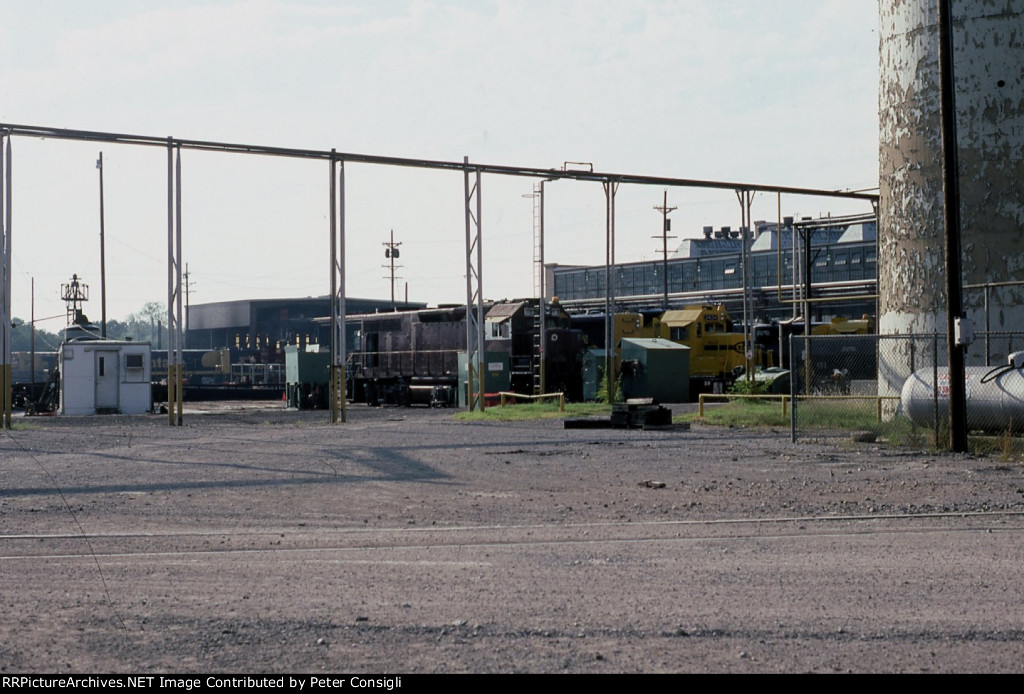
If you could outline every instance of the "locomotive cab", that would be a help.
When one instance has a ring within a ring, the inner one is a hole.
[[[746,367],[744,355],[744,335],[732,332],[733,322],[723,305],[701,305],[666,311],[661,318],[658,336],[690,348],[690,365],[691,393],[719,391],[733,383],[737,373],[742,373]]]

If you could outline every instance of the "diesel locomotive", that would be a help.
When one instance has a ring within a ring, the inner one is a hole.
[[[467,348],[466,307],[460,305],[421,310],[346,316],[348,346],[346,374],[349,399],[374,404],[453,406],[459,403],[459,378],[464,369],[459,363]],[[582,332],[571,327],[569,316],[557,302],[543,303],[535,298],[487,304],[484,308],[484,337],[485,391],[492,392],[507,390],[522,394],[540,394],[542,359],[547,392],[563,392],[571,400],[582,400],[582,370],[586,339]],[[540,350],[541,320],[544,320],[545,346]]]

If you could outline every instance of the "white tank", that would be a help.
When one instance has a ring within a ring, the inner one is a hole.
[[[966,372],[966,386],[967,400],[966,413],[968,430],[1001,433],[1011,429],[1019,431],[1024,430],[1024,370],[1007,366],[994,367],[967,367]],[[905,382],[901,395],[902,410],[916,425],[931,428],[937,422],[948,423],[949,394],[949,381],[947,368],[942,367],[937,370],[938,397],[936,402],[934,384],[935,376],[931,368],[916,371]]]

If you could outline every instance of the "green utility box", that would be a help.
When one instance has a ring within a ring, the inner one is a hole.
[[[286,395],[287,407],[297,409],[325,409],[329,401],[329,391],[331,356],[329,351],[302,351],[292,344],[285,347]]]
[[[505,352],[485,352],[484,365],[484,388],[485,394],[497,393],[510,390],[511,384],[511,370],[510,355]],[[458,356],[459,364],[459,381],[458,385],[459,397],[459,407],[468,407],[468,370],[466,353],[460,352]]]
[[[624,338],[620,341],[621,359],[620,369],[623,397],[627,399],[640,398],[653,398],[659,403],[688,402],[689,395],[690,349],[684,345],[658,338]]]
[[[285,349],[286,384],[309,383],[328,384],[330,377],[331,354],[327,351],[302,351],[292,345],[287,345]]]
[[[601,381],[601,376],[604,372],[605,364],[605,350],[598,348],[589,348],[583,356],[582,376],[583,382],[583,400],[589,402],[596,401]]]

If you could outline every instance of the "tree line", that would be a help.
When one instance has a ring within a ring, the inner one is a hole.
[[[149,342],[155,348],[165,348],[167,343],[167,310],[165,304],[158,302],[146,302],[140,310],[129,315],[123,320],[107,320],[107,339]],[[31,351],[32,333],[30,321],[14,317],[12,324],[12,351]],[[35,332],[35,351],[56,351],[63,340],[63,328],[56,331],[47,330],[37,325]],[[101,328],[98,321],[92,321],[97,337],[101,336]]]

